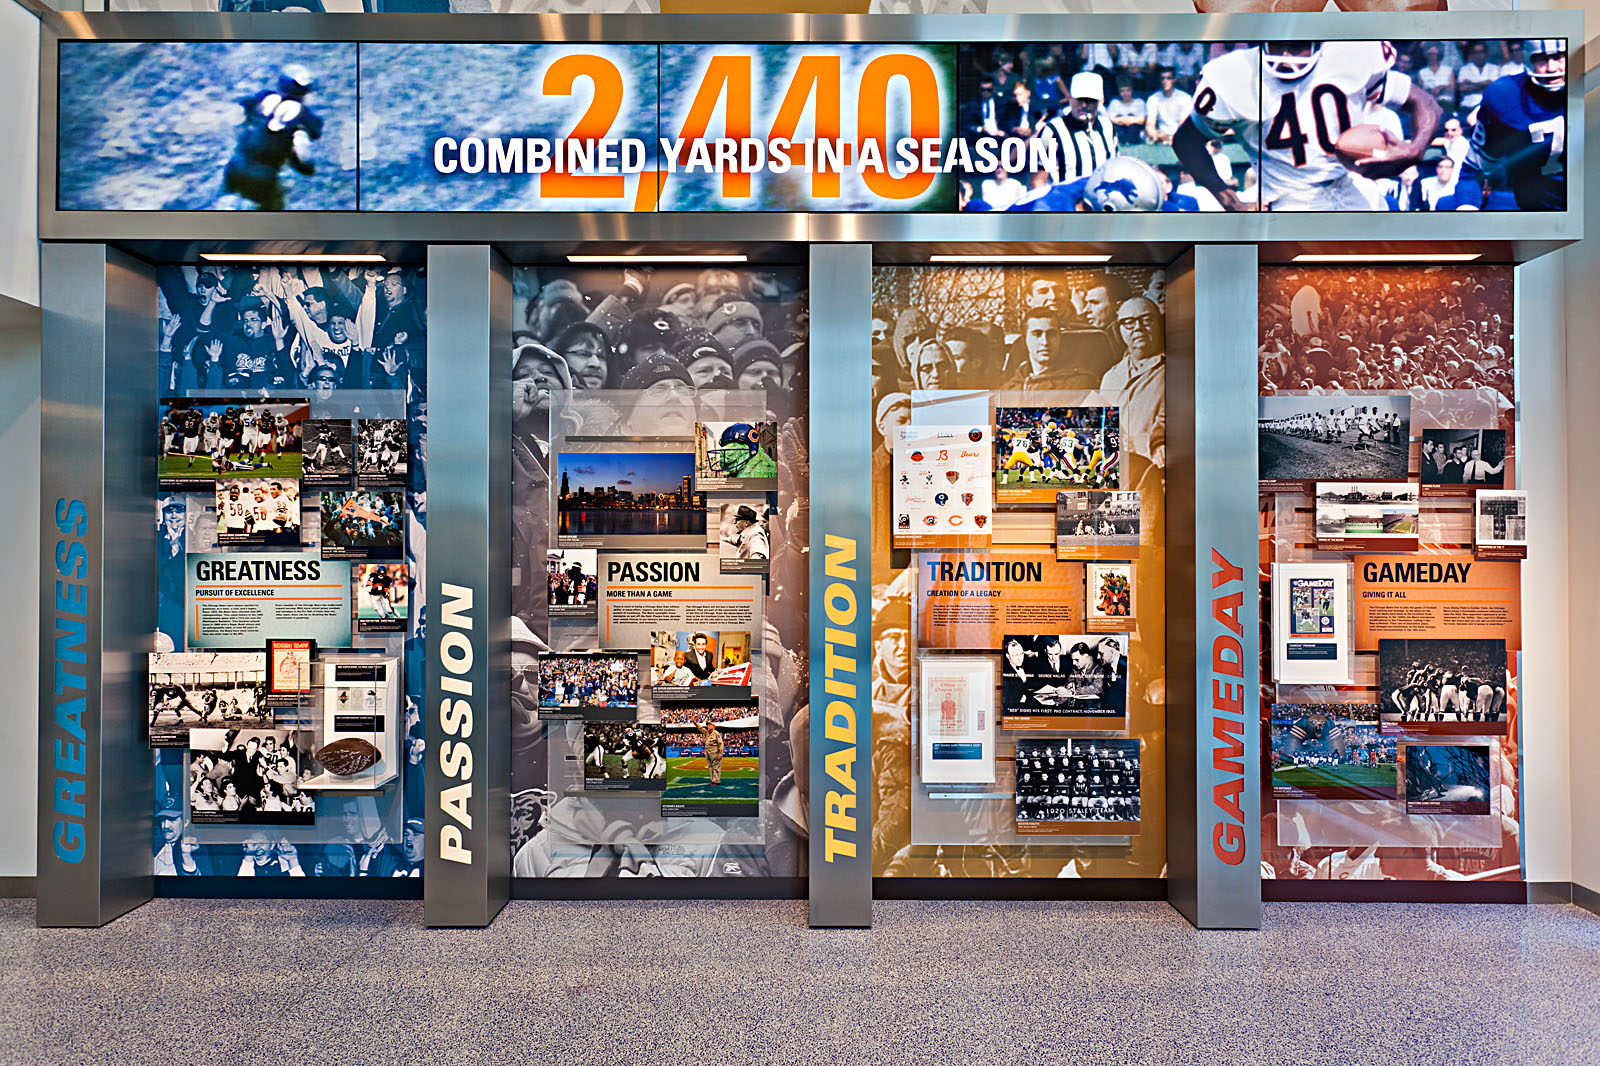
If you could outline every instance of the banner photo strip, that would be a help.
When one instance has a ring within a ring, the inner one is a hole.
[[[1014,42],[765,44],[140,42],[61,41],[57,201],[60,210],[657,212],[1077,212],[1566,210],[1566,39],[1466,41],[1487,82],[1458,101],[1427,77],[1429,41],[1132,42],[1118,45]],[[175,121],[185,132],[185,151],[169,148]]]

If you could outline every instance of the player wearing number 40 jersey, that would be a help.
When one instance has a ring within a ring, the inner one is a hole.
[[[1437,131],[1441,113],[1438,103],[1404,74],[1391,69],[1396,54],[1390,45],[1379,41],[1332,41],[1328,42],[1275,42],[1226,54],[1206,64],[1196,88],[1194,110],[1174,138],[1173,147],[1182,165],[1229,210],[1253,210],[1218,178],[1205,144],[1231,131],[1239,138],[1258,173],[1262,208],[1272,210],[1374,210],[1374,204],[1335,152],[1342,132],[1373,120],[1381,108],[1411,111],[1412,138],[1355,165],[1354,173],[1370,179],[1393,176],[1419,161]]]

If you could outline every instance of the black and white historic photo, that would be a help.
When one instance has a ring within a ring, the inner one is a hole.
[[[1001,666],[1002,716],[1030,718],[1072,717],[1105,720],[1099,728],[1115,728],[1127,715],[1127,635],[1046,635],[1006,635],[1003,645]]]
[[[1422,431],[1419,472],[1421,484],[1434,486],[1504,487],[1507,459],[1507,432],[1502,429],[1470,429],[1460,430],[1428,429]]]
[[[300,481],[307,489],[347,489],[355,472],[355,449],[349,418],[313,418],[306,421],[301,442],[305,450]]]
[[[1141,743],[1140,739],[1018,738],[1016,745],[1016,818],[1018,833],[1048,833],[1065,823],[1120,823],[1131,828],[1141,820]]]
[[[382,488],[401,488],[405,486],[408,467],[408,442],[406,421],[402,419],[361,419],[357,427],[356,480],[359,487]]]
[[[1112,557],[1133,557],[1140,545],[1140,493],[1136,491],[1061,491],[1056,494],[1056,543],[1058,558],[1094,558],[1102,548]]]
[[[1284,395],[1260,396],[1258,423],[1259,478],[1263,482],[1305,482],[1317,480],[1404,481],[1409,473],[1410,395]]]
[[[201,824],[252,824],[313,825],[315,807],[313,795],[300,786],[311,777],[310,732],[286,728],[249,729],[194,728],[189,737],[189,798],[192,823]]]
[[[192,728],[258,726],[272,722],[273,713],[267,701],[266,652],[197,651],[193,652],[156,652],[148,656],[149,700],[149,734],[152,747],[185,747]]]
[[[732,499],[713,497],[711,503],[718,536],[718,553],[722,573],[768,573],[772,552],[772,516],[775,506],[775,493],[762,497]]]

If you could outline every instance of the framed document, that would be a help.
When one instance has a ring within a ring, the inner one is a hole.
[[[936,656],[920,658],[920,726],[921,778],[926,783],[952,784],[965,783],[991,783],[995,780],[994,747],[996,668],[992,658]]]

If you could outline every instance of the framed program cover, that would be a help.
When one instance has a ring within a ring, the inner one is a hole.
[[[995,715],[994,711],[995,665],[991,658],[971,656],[927,656],[920,659],[920,777],[925,784],[992,783],[995,779]]]

